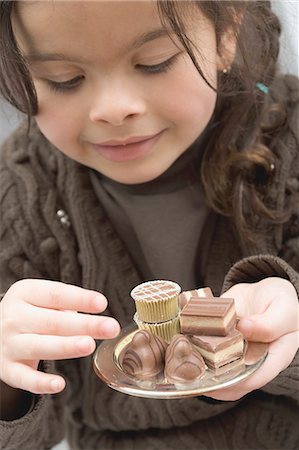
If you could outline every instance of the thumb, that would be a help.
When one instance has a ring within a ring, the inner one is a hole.
[[[275,338],[276,332],[273,327],[267,319],[263,313],[259,315],[253,315],[245,318],[241,318],[238,323],[237,328],[243,335],[246,339],[250,341],[261,342],[272,342]]]
[[[261,314],[257,314],[245,317],[240,319],[237,326],[238,330],[244,335],[244,337],[250,341],[260,342],[264,342],[269,343],[274,341],[283,335],[290,332],[289,327],[282,319],[282,315],[277,312],[269,309],[265,312]]]

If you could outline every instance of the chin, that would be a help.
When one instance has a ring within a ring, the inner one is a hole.
[[[104,174],[113,180],[120,183],[129,185],[146,183],[154,180],[164,173],[168,168],[167,166],[165,169],[161,168],[160,170],[146,170],[142,171],[142,170],[134,172],[124,169],[118,174],[114,173]]]

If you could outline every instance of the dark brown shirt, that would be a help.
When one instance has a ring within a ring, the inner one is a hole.
[[[114,181],[92,170],[91,178],[94,189],[116,230],[128,249],[143,279],[165,279],[174,280],[179,283],[182,289],[192,289],[201,284],[200,266],[197,262],[200,249],[200,237],[204,223],[208,216],[208,210],[200,183],[198,157],[201,148],[191,148],[183,155],[160,177],[150,182],[136,185],[125,185]]]

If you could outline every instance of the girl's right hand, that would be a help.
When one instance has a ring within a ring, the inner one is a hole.
[[[55,360],[87,356],[95,350],[95,339],[109,339],[117,336],[121,328],[115,319],[106,316],[92,315],[104,311],[107,306],[107,299],[98,292],[85,289],[75,286],[53,281],[27,279],[16,282],[9,289],[0,304],[0,317],[1,329],[0,344],[1,352],[0,379],[9,386],[38,394],[57,393],[63,390],[65,386],[65,380],[59,375],[45,373],[37,370],[40,360]]]

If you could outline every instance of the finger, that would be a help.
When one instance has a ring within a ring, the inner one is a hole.
[[[60,392],[64,389],[65,385],[65,380],[60,376],[46,373],[38,371],[28,366],[21,363],[13,363],[12,368],[13,376],[11,380],[4,381],[12,387],[28,391],[34,394],[52,394]]]
[[[246,380],[233,386],[226,388],[208,392],[206,395],[218,400],[227,401],[234,401],[239,399],[250,392],[261,388],[278,376],[280,372],[286,369],[291,363],[298,349],[298,331],[284,336],[269,346],[269,351],[266,360],[258,370]],[[286,352],[286,348],[289,350]]]
[[[20,324],[20,333],[29,333],[58,336],[90,336],[96,339],[107,339],[116,337],[120,331],[120,324],[113,318],[105,316],[97,316],[80,313],[76,314],[68,311],[58,311],[32,307],[32,314],[28,314],[27,319]]]
[[[14,360],[55,360],[82,357],[91,354],[95,349],[95,342],[93,338],[89,336],[70,336],[66,337],[42,335],[22,334],[11,339],[11,351],[10,358]]]
[[[248,316],[250,313],[250,303],[249,299],[251,291],[251,288],[249,287],[245,284],[240,283],[231,287],[231,288],[221,295],[221,298],[230,298],[234,299],[237,316],[240,317]]]
[[[36,306],[58,310],[69,310],[85,312],[103,312],[107,306],[107,300],[104,295],[96,291],[88,290],[77,286],[59,282],[44,280],[34,280],[26,279],[14,284],[13,286],[14,294],[20,296],[26,291],[26,298],[29,298],[28,303]]]
[[[241,318],[238,323],[237,327],[244,337],[251,341],[260,342],[272,342],[287,333],[294,332],[298,327],[298,315],[294,314],[287,308],[282,312],[279,302],[272,302],[268,307],[264,313],[252,315],[248,317]]]

